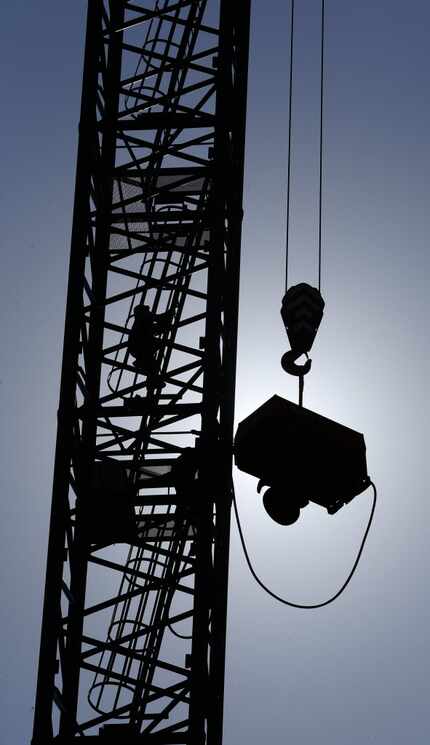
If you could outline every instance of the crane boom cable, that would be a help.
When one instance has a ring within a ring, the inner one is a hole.
[[[318,289],[321,293],[321,279],[322,257],[322,192],[323,170],[323,124],[324,102],[324,75],[325,19],[325,0],[322,0],[321,11],[321,39],[320,62],[320,120],[319,133],[320,137],[319,144],[319,206],[318,229]]]
[[[321,41],[320,52],[320,101],[319,124],[319,176],[318,199],[318,290],[321,291],[322,262],[322,236],[323,178],[324,130],[323,126],[324,106],[324,84],[325,72],[324,68],[325,56],[325,0],[321,0],[321,14],[320,37]],[[289,101],[288,130],[286,204],[286,220],[285,251],[286,255],[285,266],[285,293],[288,289],[289,257],[291,210],[291,172],[292,150],[292,112],[293,78],[294,42],[295,0],[291,0],[290,43]]]
[[[290,35],[290,65],[289,88],[289,110],[288,133],[287,175],[286,219],[286,253],[285,276],[285,292],[288,288],[288,275],[289,253],[290,214],[290,195],[291,173],[291,145],[292,123],[292,99],[293,77],[293,65],[294,43],[294,20],[295,0],[291,0],[291,12]]]

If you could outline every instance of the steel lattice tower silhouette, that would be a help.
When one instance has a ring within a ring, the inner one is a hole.
[[[231,493],[231,477],[249,23],[249,0],[89,0],[70,266],[46,582],[33,739],[33,744],[67,743],[79,736],[104,737],[125,745],[132,742],[187,745],[221,744]],[[133,355],[132,338],[136,337],[137,306],[150,320],[137,339],[142,351]]]

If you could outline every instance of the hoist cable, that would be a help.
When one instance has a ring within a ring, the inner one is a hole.
[[[285,293],[288,288],[288,272],[289,250],[290,213],[290,194],[291,172],[291,145],[292,123],[292,99],[293,77],[293,63],[294,41],[294,18],[295,0],[291,0],[291,12],[290,35],[290,65],[289,88],[289,110],[288,133],[287,169],[287,185],[286,208],[286,236],[285,240],[286,244],[285,284]]]
[[[313,604],[301,604],[292,602],[278,595],[268,588],[266,584],[260,579],[255,570],[251,561],[248,549],[247,548],[239,516],[233,482],[232,489],[233,505],[237,524],[241,543],[245,558],[250,572],[256,582],[266,593],[279,602],[290,607],[301,609],[317,609],[330,604],[340,596],[349,584],[359,563],[373,519],[377,500],[377,491],[373,482],[370,482],[373,492],[373,501],[369,519],[361,544],[351,570],[345,581],[341,587],[334,595],[324,602]]]
[[[318,289],[321,293],[321,275],[322,253],[322,192],[323,170],[323,115],[324,93],[324,58],[325,24],[325,0],[322,0],[321,11],[321,40],[320,63],[320,128],[319,132],[320,136],[319,145],[319,206],[318,229]]]
[[[319,179],[318,202],[318,288],[321,292],[322,256],[322,197],[323,175],[323,125],[324,103],[324,73],[325,39],[325,0],[321,2],[321,27],[320,36],[321,40],[320,57],[320,107],[319,130]],[[292,104],[293,82],[294,36],[294,25],[295,1],[291,0],[290,45],[289,103],[288,130],[287,168],[286,223],[285,250],[286,254],[285,275],[285,293],[288,288],[289,249],[290,235],[290,215],[292,140]]]

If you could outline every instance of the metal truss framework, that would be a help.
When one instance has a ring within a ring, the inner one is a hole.
[[[126,743],[221,744],[231,492],[231,473],[249,20],[249,0],[161,0],[129,3],[121,0],[89,0],[70,268],[47,571],[33,743],[68,742],[80,736],[105,736]],[[136,305],[146,305],[158,326],[153,338],[142,344],[150,363],[145,372],[131,357],[129,343]]]

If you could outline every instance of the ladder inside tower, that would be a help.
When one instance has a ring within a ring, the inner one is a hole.
[[[92,503],[87,514],[88,533],[94,532],[89,560],[88,589],[102,598],[85,609],[81,676],[94,717],[81,713],[79,729],[83,734],[112,721],[124,722],[147,734],[164,725],[176,731],[186,724],[190,682],[189,667],[195,568],[194,543],[196,528],[192,507],[197,471],[191,467],[189,482],[178,464],[186,451],[195,452],[201,425],[208,259],[210,246],[211,150],[213,143],[213,85],[200,30],[207,2],[163,3],[173,11],[150,22],[139,54],[130,52],[125,61],[131,67],[130,57],[138,60],[132,72],[123,79],[111,220],[107,295],[105,311],[101,392],[97,415],[97,441]],[[201,113],[202,125],[191,130],[169,126],[176,114],[183,118]],[[89,294],[83,336],[84,348],[92,299]],[[105,581],[107,569],[119,584]],[[84,395],[79,415],[85,417]]]

